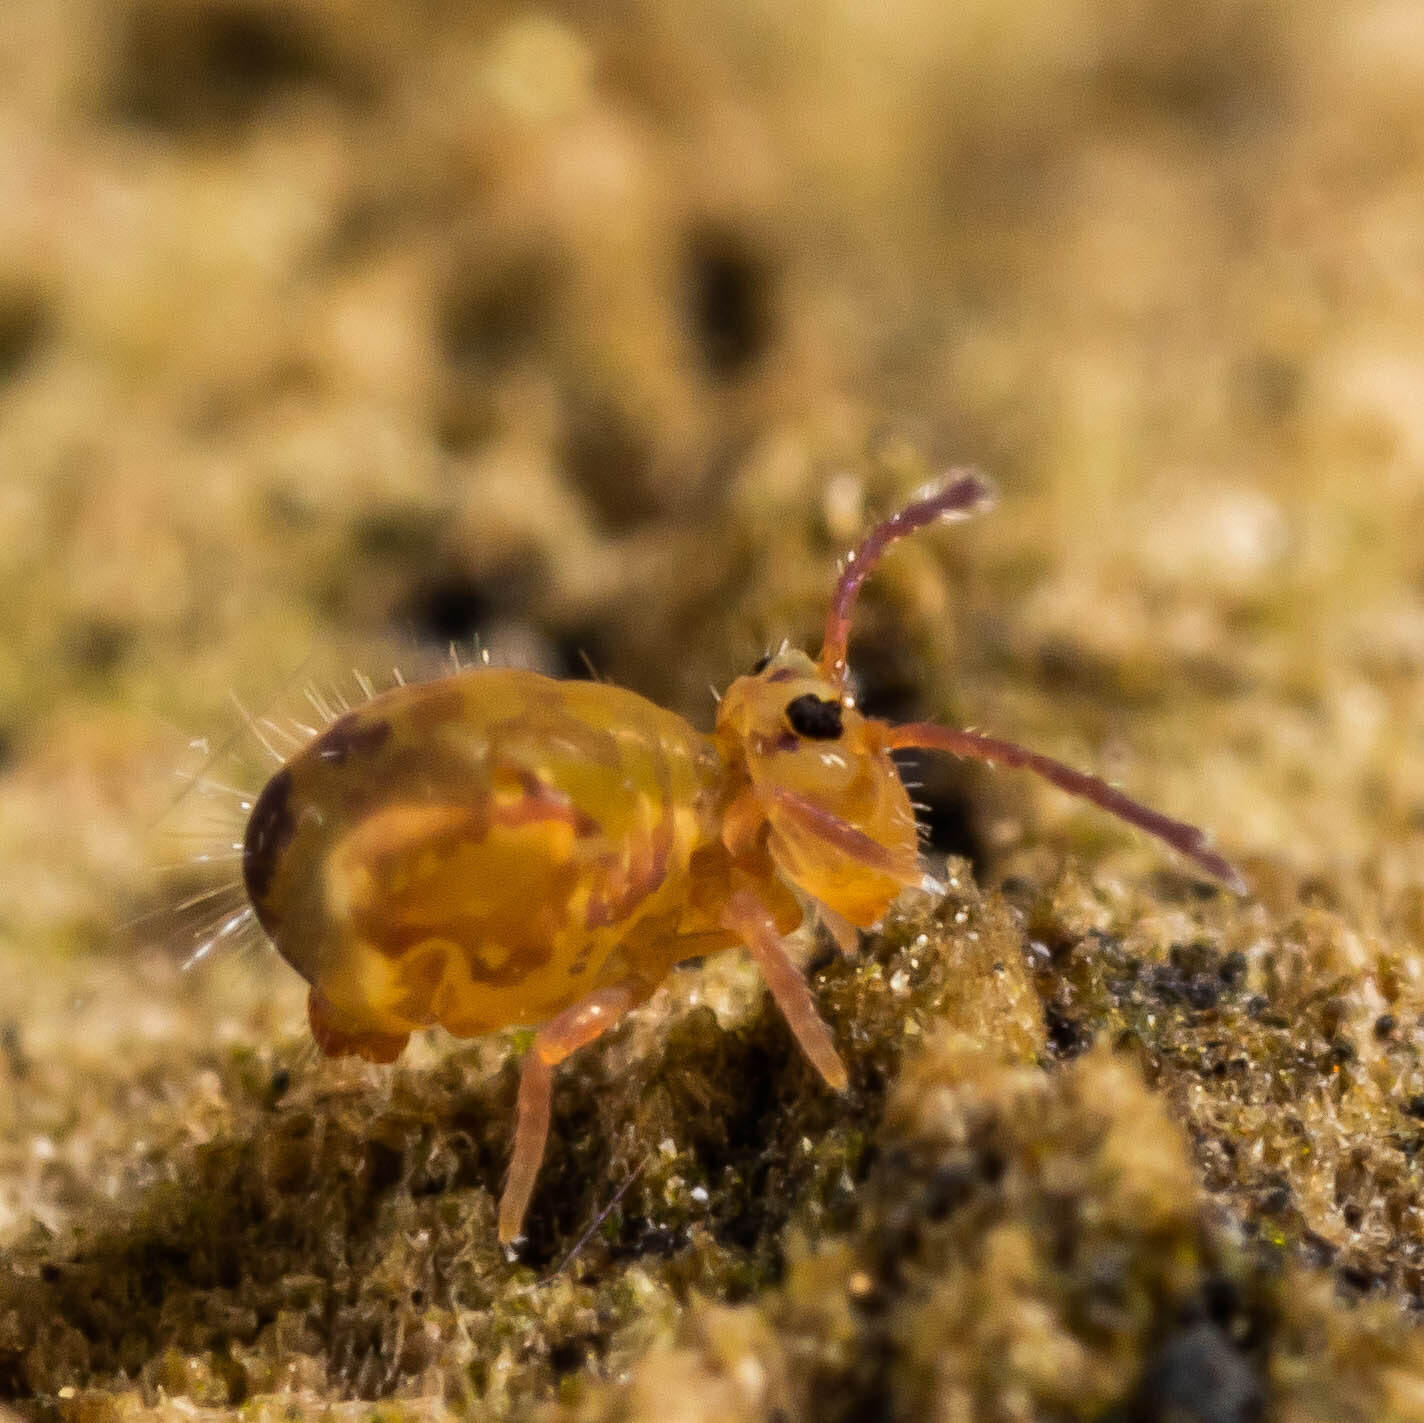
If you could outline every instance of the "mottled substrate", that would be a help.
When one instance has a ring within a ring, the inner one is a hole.
[[[1424,1414],[1424,1340],[1397,1305],[1417,1291],[1418,1064],[1396,1027],[1418,1017],[1417,989],[1398,989],[1388,1032],[1340,1010],[1361,991],[1342,955],[1349,931],[1317,914],[1306,932],[1262,933],[1260,913],[1171,878],[1152,902],[1062,879],[1052,891],[981,895],[961,862],[944,902],[916,898],[853,960],[815,945],[815,985],[853,1076],[844,1100],[822,1089],[742,966],[685,971],[637,1022],[560,1074],[551,1151],[517,1261],[495,1246],[493,1213],[512,1111],[513,1059],[487,1044],[388,1073],[237,1047],[212,1052],[192,1099],[142,1104],[155,1172],[58,1234],[15,1245],[0,1283],[0,1373],[12,1395],[48,1400],[67,1418],[123,1417],[172,1397],[266,1415],[345,1396],[385,1400],[383,1416],[423,1416],[446,1407],[517,1419],[538,1401],[565,1396],[573,1418],[1228,1419],[1331,1420],[1412,1420]],[[1340,1291],[1383,1298],[1343,1307]]]
[[[211,1405],[275,1418],[443,1412],[512,1416],[580,1389],[593,1416],[710,1418],[864,1410],[961,1418],[1172,1418],[1249,1418],[1263,1394],[1274,1418],[1417,1418],[1424,863],[1424,501],[1420,497],[1421,12],[1392,0],[976,5],[681,4],[368,7],[359,26],[345,0],[9,0],[0,30],[0,613],[0,1221],[6,1245],[0,1392],[24,1408],[90,1417]],[[874,710],[974,722],[1103,772],[1169,812],[1216,825],[1259,897],[1243,906],[1206,896],[1111,824],[1009,775],[924,768],[938,846],[969,851],[1018,917],[957,887],[944,924],[919,904],[858,965],[828,964],[817,984],[857,1078],[847,1102],[827,1097],[792,1051],[736,961],[685,971],[637,1026],[568,1064],[526,1264],[494,1253],[489,1212],[509,1134],[510,1043],[416,1053],[393,1075],[312,1063],[294,977],[269,957],[176,971],[189,940],[132,916],[198,891],[146,889],[144,833],[171,799],[184,736],[233,730],[228,690],[261,707],[356,663],[384,682],[373,639],[469,640],[562,673],[587,649],[601,670],[706,723],[707,695],[783,634],[813,638],[833,562],[866,523],[939,467],[938,457],[987,465],[1007,495],[997,515],[899,549],[868,590],[854,658]],[[627,1192],[566,1269],[555,1268],[629,1180]],[[907,1024],[927,1055],[896,1079]]]

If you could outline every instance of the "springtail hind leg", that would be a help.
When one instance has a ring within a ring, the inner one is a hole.
[[[501,1244],[511,1244],[520,1234],[544,1152],[549,1126],[554,1068],[575,1051],[598,1038],[647,997],[646,987],[631,981],[596,990],[544,1024],[537,1033],[522,1066],[517,1102],[516,1123],[511,1161],[498,1212],[498,1233]]]

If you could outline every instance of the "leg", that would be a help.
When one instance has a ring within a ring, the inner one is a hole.
[[[900,854],[877,841],[844,819],[799,793],[769,784],[760,791],[765,806],[805,834],[829,846],[847,859],[908,886],[929,888],[924,881],[928,878],[920,867],[917,852]]]
[[[781,937],[769,912],[750,890],[736,890],[723,911],[723,923],[744,942],[754,958],[768,988],[807,1058],[831,1088],[843,1092],[848,1086],[848,1076],[834,1046],[829,1030],[819,1015],[804,978],[785,953]]]
[[[1247,893],[1247,886],[1235,868],[1222,856],[1209,848],[1205,833],[1197,827],[1172,819],[1133,799],[1102,780],[1010,742],[928,723],[886,727],[884,744],[888,749],[913,747],[942,750],[950,754],[1033,771],[1062,790],[1088,800],[1130,824],[1163,841],[1238,894]]]
[[[849,957],[857,957],[860,950],[860,930],[848,920],[819,901],[816,905],[816,914],[822,924],[831,935],[842,955]]]
[[[515,1134],[509,1172],[499,1206],[499,1241],[507,1245],[519,1235],[544,1153],[549,1123],[554,1067],[579,1048],[597,1038],[648,995],[641,982],[629,981],[594,991],[544,1024],[538,1031],[523,1064],[518,1093]]]

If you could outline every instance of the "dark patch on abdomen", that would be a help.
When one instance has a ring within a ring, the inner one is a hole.
[[[392,735],[390,722],[380,719],[363,721],[355,712],[341,716],[316,739],[311,748],[322,762],[338,766],[344,765],[349,758],[373,755],[382,748]]]
[[[291,809],[291,772],[284,767],[270,779],[259,796],[247,823],[243,849],[243,873],[246,890],[263,928],[269,935],[273,935],[280,920],[265,903],[281,857],[294,835],[296,822]]]

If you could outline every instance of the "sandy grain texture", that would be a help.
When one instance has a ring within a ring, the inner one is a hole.
[[[1409,3],[1105,0],[1002,6],[630,3],[598,8],[329,0],[9,0],[0,16],[0,1241],[0,1399],[19,1414],[107,1423],[122,1418],[893,1419],[1229,1423],[1423,1419],[1424,1002],[1424,354],[1424,22]],[[1239,903],[1055,792],[975,768],[923,767],[933,854],[950,857],[947,899],[907,901],[854,962],[807,943],[814,987],[854,1078],[844,1101],[820,1089],[736,957],[681,971],[636,1020],[560,1072],[550,1153],[519,1260],[492,1244],[520,1040],[422,1042],[392,1071],[318,1062],[303,1033],[300,986],[270,953],[218,954],[183,972],[202,867],[156,877],[155,824],[208,844],[231,806],[177,792],[197,735],[227,764],[253,751],[228,700],[309,717],[305,695],[472,644],[564,676],[595,666],[706,725],[709,694],[782,636],[813,641],[835,559],[873,517],[950,461],[990,468],[1006,494],[996,514],[900,548],[869,590],[853,652],[870,709],[986,727],[1105,774],[1173,813],[1213,826],[1254,887]]]

